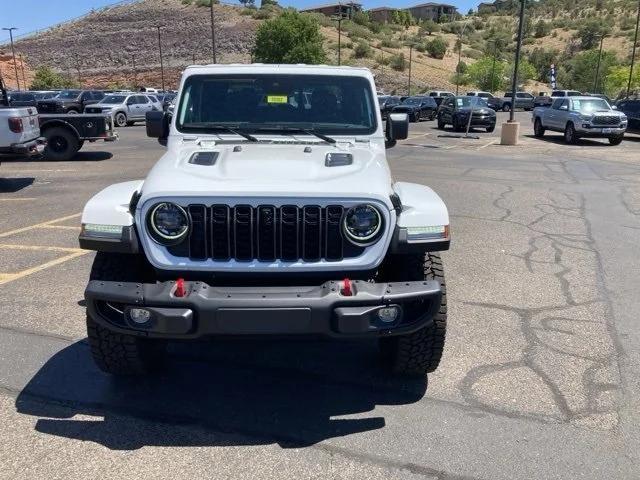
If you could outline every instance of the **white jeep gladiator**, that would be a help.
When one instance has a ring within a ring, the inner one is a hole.
[[[338,338],[378,338],[388,366],[398,373],[423,375],[436,369],[442,356],[446,327],[446,286],[439,251],[449,249],[449,216],[444,202],[429,187],[392,180],[384,151],[409,134],[407,114],[390,114],[385,128],[382,123],[372,73],[362,68],[296,65],[215,65],[189,67],[184,71],[174,113],[148,112],[146,133],[168,148],[145,179],[112,185],[94,196],[87,204],[82,215],[81,247],[97,251],[86,292],[88,338],[94,359],[101,369],[112,374],[143,374],[161,366],[167,340],[230,335],[317,335]]]

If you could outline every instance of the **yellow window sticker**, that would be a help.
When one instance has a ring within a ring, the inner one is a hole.
[[[288,103],[288,96],[286,95],[267,95],[267,103],[272,104],[283,104]]]

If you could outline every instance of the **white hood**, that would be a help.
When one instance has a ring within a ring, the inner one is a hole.
[[[342,142],[332,145],[321,142],[254,143],[248,142],[229,143],[197,141],[175,142],[153,168],[145,180],[140,205],[150,198],[167,197],[280,197],[365,198],[378,199],[390,207],[391,177],[385,158],[384,144],[368,140],[364,142]],[[190,164],[189,159],[198,151],[217,152],[218,156],[214,165],[207,166]],[[327,153],[350,153],[353,157],[352,165],[325,167]]]

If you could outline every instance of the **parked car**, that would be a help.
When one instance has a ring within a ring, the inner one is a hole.
[[[51,99],[42,100],[37,102],[37,108],[40,113],[62,113],[77,114],[83,112],[86,106],[92,104],[96,103],[103,99],[105,95],[102,91],[92,90],[64,90],[55,97]]]
[[[438,367],[443,351],[446,328],[445,280],[439,251],[449,249],[449,217],[445,204],[433,190],[423,185],[392,181],[384,150],[408,135],[408,116],[396,113],[384,124],[374,103],[375,83],[370,70],[328,66],[255,64],[186,67],[181,80],[179,114],[171,122],[165,112],[147,113],[146,133],[168,147],[145,179],[110,185],[90,199],[82,213],[81,247],[97,251],[85,293],[89,350],[99,368],[114,375],[145,374],[162,366],[167,339],[191,341],[204,337],[289,335],[299,339],[312,335],[338,338],[379,340],[388,367],[397,373],[424,376]],[[299,98],[299,92],[311,92],[309,108]],[[359,141],[353,147],[335,148],[355,139]],[[185,141],[198,137],[202,142]]]
[[[516,109],[523,109],[528,112],[534,108],[534,96],[528,92],[520,91],[516,93],[515,104],[513,101],[512,96],[512,92],[505,92],[504,97],[493,97],[488,99],[488,106],[496,111],[501,110],[507,112],[511,110],[512,103],[514,103]]]
[[[99,102],[91,105],[85,108],[85,113],[109,113],[114,119],[115,125],[119,127],[129,126],[133,125],[136,121],[144,121],[146,113],[153,110],[161,110],[159,103],[156,105],[152,102],[147,94],[141,93],[135,94],[112,94],[107,96]]]
[[[378,99],[380,110],[381,115],[383,120],[386,120],[387,116],[389,112],[393,107],[401,102],[400,97],[396,96],[388,95],[379,95]]]
[[[30,157],[40,155],[44,150],[46,141],[41,135],[38,121],[37,110],[33,107],[13,107],[7,106],[3,99],[0,105],[0,159],[2,156],[21,157]]]
[[[613,109],[606,100],[599,98],[582,96],[568,97],[556,98],[551,107],[535,107],[532,116],[535,137],[542,138],[546,130],[563,132],[566,143],[575,144],[581,137],[598,138],[607,138],[612,146],[620,144],[627,128],[628,121],[625,114]]]
[[[455,96],[452,92],[446,91],[431,91],[429,92],[428,92],[427,96],[433,97],[436,102],[436,103],[439,107],[444,98]]]
[[[146,94],[147,97],[151,102],[155,110],[161,111],[163,110],[163,106],[162,101],[159,99],[162,98],[162,94]]]
[[[552,90],[550,97],[542,92],[534,98],[534,107],[543,106],[551,106],[555,98],[562,97],[567,97],[580,96],[584,95],[581,92],[573,90]]]
[[[437,118],[437,128],[443,129],[448,125],[452,125],[455,131],[464,131],[467,127],[472,128],[480,127],[485,128],[487,132],[493,132],[496,124],[496,114],[494,110],[488,107],[487,103],[482,97],[468,96],[459,96],[455,97],[449,97],[444,100],[440,106]]]
[[[169,107],[175,99],[177,94],[173,93],[167,93],[162,95],[162,100],[161,98],[162,104],[162,110],[164,111],[168,111]]]
[[[33,93],[36,99],[36,101],[44,100],[53,98],[58,95],[61,91],[35,91],[31,93]]]
[[[434,98],[426,96],[415,96],[406,98],[403,102],[392,107],[390,112],[397,113],[407,113],[410,122],[418,122],[422,120],[433,120],[436,115],[438,107]]]
[[[9,105],[13,107],[36,107],[37,103],[36,99],[33,93],[29,92],[24,92],[8,91],[8,97]]]
[[[495,96],[489,92],[481,91],[472,91],[465,94],[468,96],[476,96],[487,99],[492,98]]]
[[[617,102],[616,106],[618,110],[626,115],[628,120],[627,132],[636,134],[640,134],[640,99],[624,99]]]

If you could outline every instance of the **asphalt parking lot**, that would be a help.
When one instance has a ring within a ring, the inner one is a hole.
[[[517,114],[523,125],[520,146],[499,146],[500,124],[507,116],[498,112],[498,127],[492,135],[480,131],[477,139],[444,137],[432,121],[411,125],[410,138],[388,151],[394,179],[428,184],[444,198],[452,218],[453,248],[443,255],[448,284],[450,323],[445,354],[440,369],[423,382],[391,379],[378,364],[375,344],[309,341],[234,341],[172,346],[172,367],[160,377],[133,381],[117,381],[100,373],[92,362],[85,339],[83,294],[93,254],[77,248],[80,214],[85,201],[108,184],[143,177],[164,149],[144,135],[144,125],[120,129],[117,143],[86,145],[76,160],[67,162],[2,160],[0,174],[0,478],[196,478],[467,479],[640,478],[640,330],[636,317],[640,302],[640,138],[630,137],[615,148],[600,140],[584,140],[575,146],[564,145],[560,134],[534,139],[528,113]]]

